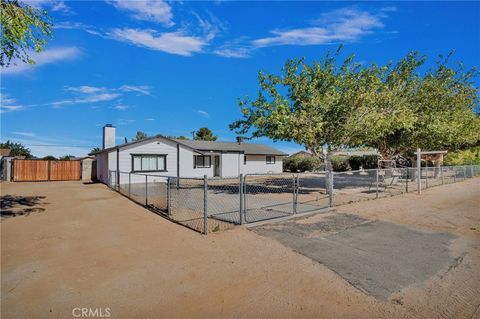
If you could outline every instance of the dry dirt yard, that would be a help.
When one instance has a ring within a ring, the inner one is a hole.
[[[365,289],[348,275],[335,269],[344,265],[329,261],[321,262],[291,247],[291,241],[284,242],[271,236],[259,233],[259,229],[271,227],[266,225],[252,229],[238,228],[205,236],[165,220],[100,184],[85,185],[78,182],[22,183],[2,183],[1,264],[1,318],[73,318],[72,309],[79,307],[110,309],[110,318],[436,318],[480,318],[480,178],[427,190],[421,196],[410,194],[341,206],[334,211],[296,219],[292,234],[298,237],[300,226],[324,222],[324,228],[310,232],[310,237],[326,238],[335,244],[347,244],[344,231],[354,231],[349,224],[386,225],[392,229],[407,229],[418,235],[418,246],[424,247],[426,255],[439,250],[438,263],[427,258],[424,264],[417,265],[425,276],[402,274],[402,288],[392,294]],[[384,262],[393,268],[372,269],[372,278],[397,278],[395,263],[381,258],[383,250],[369,252],[380,263]],[[412,238],[378,232],[378,238],[399,236],[396,241],[389,238],[389,243],[400,243],[405,239],[411,247]],[[315,244],[313,251],[323,252],[322,242]],[[328,220],[333,219],[339,227],[329,228]],[[388,289],[396,290],[397,284],[394,279]],[[357,278],[359,282],[368,282],[367,278]]]

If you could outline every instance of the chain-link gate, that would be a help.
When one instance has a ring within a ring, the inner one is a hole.
[[[250,223],[270,219],[293,215],[294,211],[296,176],[292,174],[283,175],[245,175],[244,180],[244,219],[246,223]]]

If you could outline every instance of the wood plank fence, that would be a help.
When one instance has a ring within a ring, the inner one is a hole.
[[[76,180],[80,180],[81,176],[81,165],[80,161],[74,160],[64,160],[60,161],[52,160],[26,160],[14,159],[12,163],[13,167],[13,181],[55,181]]]

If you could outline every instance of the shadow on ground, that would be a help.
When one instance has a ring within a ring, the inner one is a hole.
[[[43,196],[22,196],[8,195],[0,196],[1,219],[22,216],[27,216],[33,213],[37,213],[45,211],[45,208],[41,207],[42,205],[47,204],[41,201],[46,198]]]
[[[371,295],[387,301],[391,295],[410,285],[422,283],[442,269],[455,262],[454,256],[450,255],[449,251],[450,241],[455,237],[449,234],[433,232],[426,232],[387,222],[365,219],[355,215],[347,214],[331,213],[333,214],[317,215],[290,220],[274,224],[255,227],[251,229],[258,234],[272,238],[297,252],[326,266],[338,274],[355,287]]]

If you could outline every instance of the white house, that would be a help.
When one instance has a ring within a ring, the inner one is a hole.
[[[97,163],[97,179],[104,183],[108,183],[110,178],[123,181],[121,174],[129,173],[137,173],[161,176],[182,177],[202,177],[206,175],[210,177],[236,177],[240,174],[251,174],[282,173],[282,160],[287,154],[265,145],[240,142],[221,142],[173,139],[164,137],[159,135],[141,140],[115,146],[115,128],[107,124],[103,129],[103,149],[90,155],[95,155]],[[132,183],[143,182],[144,180],[141,175],[131,174]],[[111,170],[114,176],[109,176]]]

